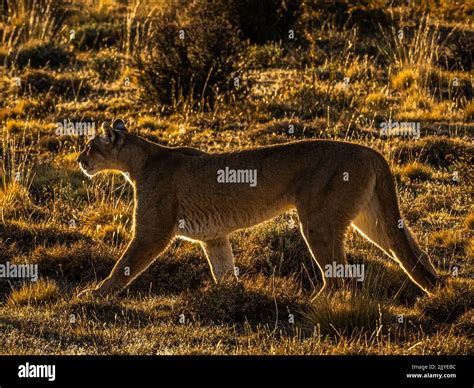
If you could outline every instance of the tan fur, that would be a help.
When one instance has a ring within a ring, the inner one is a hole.
[[[91,140],[78,159],[82,169],[91,176],[103,170],[118,170],[128,174],[135,190],[134,231],[132,240],[108,277],[92,292],[97,295],[118,291],[127,285],[153,262],[167,247],[174,238],[179,237],[201,242],[216,282],[233,275],[234,261],[228,235],[236,230],[249,227],[274,217],[292,208],[297,208],[302,233],[310,250],[321,269],[332,262],[345,263],[344,242],[347,230],[351,225],[399,263],[412,280],[427,292],[437,285],[438,277],[427,256],[418,246],[405,225],[399,228],[401,219],[394,182],[387,163],[381,155],[370,148],[350,143],[320,140],[304,141],[232,152],[211,154],[187,147],[170,148],[158,145],[128,133],[122,120],[116,120],[112,126],[103,125],[104,134]],[[249,169],[257,171],[257,184],[253,187],[244,183],[218,183],[217,171],[226,167],[233,169]],[[334,278],[325,278],[325,285],[334,286]],[[127,266],[131,276],[126,275]]]

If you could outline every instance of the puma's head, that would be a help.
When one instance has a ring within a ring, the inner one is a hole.
[[[123,172],[127,172],[127,168],[124,164],[122,151],[127,139],[127,130],[124,121],[120,119],[116,119],[111,126],[108,122],[104,122],[102,126],[102,133],[96,136],[88,142],[86,146],[77,159],[80,167],[85,174],[91,177],[103,170],[118,170]]]

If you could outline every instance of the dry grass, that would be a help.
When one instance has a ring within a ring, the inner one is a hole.
[[[401,170],[402,176],[406,177],[412,180],[419,180],[424,181],[429,180],[432,176],[432,171],[429,166],[428,166],[416,161],[411,163],[404,166]]]
[[[40,279],[37,282],[27,283],[19,288],[12,291],[8,297],[7,304],[14,306],[27,305],[35,305],[50,302],[58,298],[59,290],[55,281]]]
[[[331,297],[318,297],[303,314],[308,324],[311,324],[321,335],[351,338],[356,338],[363,335],[374,336],[380,335],[388,326],[389,322],[394,321],[394,317],[382,303],[377,301],[366,293],[354,291],[342,291]]]
[[[467,120],[474,120],[474,101],[471,100],[469,103],[467,103],[464,109],[464,113],[466,121]]]
[[[415,84],[415,82],[418,76],[416,72],[411,68],[401,69],[391,80],[392,87],[398,90],[404,90],[408,89]]]
[[[464,222],[466,229],[471,230],[471,231],[474,230],[474,213],[469,213],[466,217],[464,221]]]
[[[442,230],[431,233],[431,237],[431,242],[433,246],[438,247],[447,248],[452,250],[459,249],[463,247],[466,241],[463,237],[460,231],[452,230]]]

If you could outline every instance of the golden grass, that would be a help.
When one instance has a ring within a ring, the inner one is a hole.
[[[456,321],[459,317],[467,311],[474,308],[474,290],[465,279],[460,281],[448,283],[448,286],[437,292],[432,297],[420,299],[415,305],[415,307],[422,315],[425,318],[445,323]]]
[[[58,297],[59,293],[58,287],[55,281],[48,279],[40,279],[35,282],[29,282],[24,284],[19,288],[13,290],[8,297],[7,302],[8,304],[17,306],[22,305],[32,305],[48,303],[54,300]]]
[[[473,259],[474,257],[474,238],[470,238],[467,243],[465,249],[466,258],[471,259]]]
[[[464,116],[466,120],[474,120],[474,101],[472,100],[465,105],[464,110]]]
[[[464,226],[465,224],[466,229],[471,230],[471,231],[474,230],[474,213],[469,213],[466,217],[464,221]]]
[[[390,96],[385,93],[379,92],[373,92],[368,94],[366,98],[365,103],[368,107],[373,108],[379,109],[383,108],[387,108],[390,104],[394,102],[394,98]]]
[[[441,230],[432,233],[430,237],[432,245],[436,247],[446,248],[451,249],[455,249],[459,247],[463,247],[465,244],[465,240],[460,230]]]
[[[432,169],[428,166],[417,161],[404,165],[400,171],[402,176],[412,180],[416,180],[425,181],[431,179],[433,174]]]
[[[394,317],[384,305],[380,302],[371,297],[368,293],[344,291],[341,291],[330,297],[325,296],[317,297],[314,302],[302,313],[308,325],[311,324],[317,331],[323,335],[352,338],[362,335],[377,336],[382,333],[382,330],[386,330],[388,323],[394,320]]]
[[[411,68],[401,69],[398,73],[397,72],[391,80],[392,87],[400,91],[409,89],[413,85],[414,85],[416,80],[418,76],[417,72]]]

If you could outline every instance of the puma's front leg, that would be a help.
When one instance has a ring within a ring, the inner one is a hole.
[[[222,283],[226,279],[235,277],[234,260],[232,250],[228,237],[223,237],[217,239],[206,241],[202,243],[203,248],[208,259],[215,282],[218,284]]]
[[[108,277],[98,284],[96,288],[90,292],[94,295],[101,296],[109,293],[118,292],[129,284],[155,260],[168,246],[171,242],[174,236],[173,231],[175,216],[173,203],[169,202],[161,201],[161,206],[155,208],[141,206],[142,203],[146,204],[150,202],[138,196],[135,209],[134,236],[126,250],[116,264]]]
[[[92,292],[93,295],[100,296],[110,293],[117,292],[124,288],[130,283],[152,263],[167,247],[171,241],[171,236],[168,234],[163,234],[159,236],[154,235],[153,241],[150,238],[146,239],[135,238],[131,242],[122,256],[116,264],[108,277],[98,284],[98,286]]]

